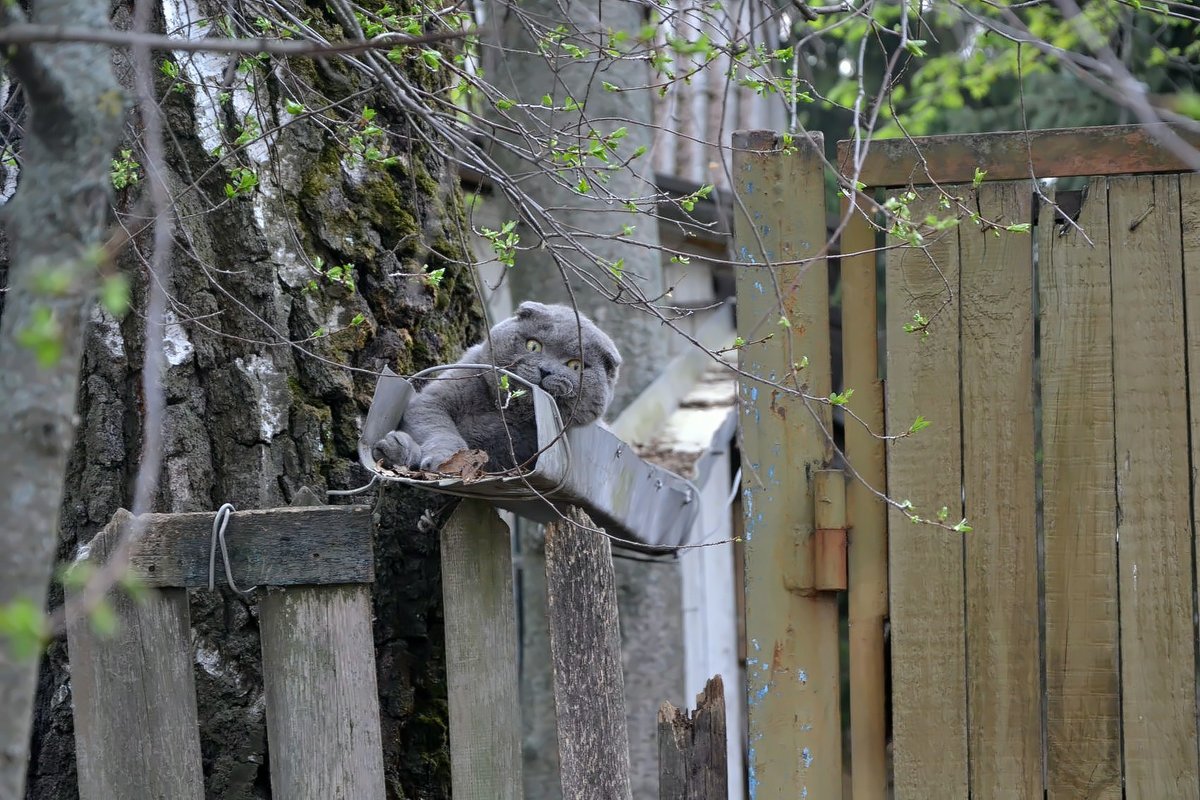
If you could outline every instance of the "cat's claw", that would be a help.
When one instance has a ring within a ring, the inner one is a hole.
[[[376,443],[372,449],[372,457],[389,467],[415,467],[422,463],[422,449],[409,434],[395,429]]]

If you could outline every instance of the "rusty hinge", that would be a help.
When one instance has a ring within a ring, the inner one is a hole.
[[[845,478],[840,470],[819,470],[813,472],[810,484],[813,495],[814,515],[812,526],[796,530],[788,546],[793,550],[789,553],[781,553],[784,560],[782,574],[785,585],[789,590],[803,596],[811,596],[820,592],[843,591],[847,589],[847,543],[845,503]]]
[[[813,474],[814,521],[815,525],[813,541],[813,583],[816,591],[843,591],[847,589],[847,547],[845,485],[844,474],[839,470],[819,470]]]

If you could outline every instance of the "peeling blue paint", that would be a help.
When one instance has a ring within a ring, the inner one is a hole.
[[[748,194],[752,194],[755,190],[753,181],[747,181],[745,185],[745,192]]]
[[[754,286],[760,295],[765,293],[763,285],[760,281],[755,281]]]
[[[758,397],[758,391],[757,387],[752,387],[750,391],[750,397],[752,402],[757,401]]]
[[[803,683],[807,683],[808,677],[806,671],[803,669],[799,669],[797,672],[797,678],[799,682]]]
[[[769,236],[771,229],[769,225],[764,224],[760,226],[761,235],[765,236]]]
[[[805,769],[809,769],[814,761],[810,748],[804,747],[801,754]]]

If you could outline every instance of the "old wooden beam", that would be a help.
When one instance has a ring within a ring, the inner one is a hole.
[[[664,701],[659,710],[659,758],[661,771],[659,800],[725,800],[728,796],[728,768],[724,690],[722,676],[716,675],[708,681],[704,690],[697,696],[695,712],[679,709]]]
[[[371,537],[372,524],[369,506],[326,506],[233,512],[225,532],[231,572],[239,587],[371,583],[374,579]],[[153,587],[199,588],[208,586],[213,513],[147,514],[143,523],[144,534],[131,546],[130,573],[144,584]],[[224,571],[218,549],[216,570],[219,581],[224,581]],[[121,526],[131,525],[133,516],[121,516]]]
[[[452,796],[458,800],[519,800],[522,796],[521,713],[518,694],[517,639],[514,605],[510,531],[486,502],[474,498],[461,501],[441,531],[441,543],[452,781]]]
[[[68,591],[68,641],[80,800],[108,800],[125,797],[154,797],[203,800],[204,786],[193,674],[194,651],[192,647],[187,592],[182,589],[151,590],[139,603],[120,590],[109,594],[118,621],[112,636],[99,635],[77,605],[75,593]],[[89,543],[87,559],[98,564],[105,562],[116,542],[118,530],[133,519],[129,512],[119,511],[110,524]]]
[[[853,209],[849,198],[843,198],[842,213],[851,215],[841,238],[842,350],[844,387],[855,390],[850,406],[863,424],[845,425],[845,457],[857,475],[846,489],[848,540],[848,583],[851,780],[854,798],[885,798],[889,775],[887,762],[884,624],[888,608],[887,507],[870,489],[886,489],[884,433],[883,386],[879,376],[877,256],[875,230],[861,206]]]
[[[1161,126],[1125,125],[1047,130],[948,135],[871,141],[857,180],[869,187],[888,187],[942,183],[970,183],[977,169],[987,172],[987,181],[1036,178],[1181,172],[1189,172],[1191,168],[1160,143],[1153,130]],[[838,142],[838,166],[843,175],[853,175],[854,142],[847,140]],[[1173,131],[1194,147],[1200,147],[1200,136],[1176,127]]]
[[[626,719],[616,588],[609,541],[580,509],[571,508],[564,519],[547,526],[545,542],[550,641],[554,672],[554,693],[557,718],[562,790],[565,800],[600,798],[607,800],[632,800],[629,772],[629,743]]]
[[[838,607],[836,594],[817,592],[813,577],[814,502],[808,475],[827,464],[832,452],[830,407],[798,396],[797,390],[822,399],[830,394],[831,357],[825,248],[823,144],[819,134],[788,148],[771,132],[751,131],[734,133],[734,189],[738,196],[735,243],[738,305],[739,365],[745,375],[739,380],[745,556],[747,661],[751,794],[760,797],[799,796],[840,799],[842,788]]]

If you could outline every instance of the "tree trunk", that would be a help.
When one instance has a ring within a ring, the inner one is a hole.
[[[0,325],[0,610],[26,603],[36,612],[44,605],[52,570],[65,463],[76,428],[75,404],[87,311],[96,282],[94,251],[104,234],[111,191],[106,162],[119,138],[124,102],[102,47],[71,45],[14,47],[5,54],[12,71],[22,79],[29,108],[23,154],[28,177],[5,214],[13,257],[7,271],[7,308]],[[18,797],[24,788],[38,661],[0,635],[0,797]],[[106,5],[95,0],[40,0],[33,5],[32,22],[50,25],[79,24],[104,27]],[[2,11],[4,24],[20,21],[21,12],[15,4]],[[55,277],[65,282],[57,290],[48,288]]]
[[[356,457],[357,435],[375,384],[372,375],[385,364],[402,373],[451,360],[482,331],[457,229],[462,213],[453,170],[415,137],[413,125],[376,90],[306,119],[285,111],[285,98],[315,110],[370,86],[368,77],[338,59],[243,62],[243,70],[225,70],[232,57],[180,55],[174,60],[186,84],[160,77],[169,176],[177,214],[167,330],[165,450],[156,511],[212,511],[227,501],[242,509],[286,506],[300,488],[346,489],[367,483]],[[418,491],[388,490],[352,499],[375,504],[379,515],[374,596],[376,648],[388,797],[446,798],[449,781],[437,535],[415,527],[423,509],[441,510],[444,501]],[[119,321],[96,309],[85,347],[79,402],[80,431],[69,459],[58,556],[68,560],[121,506],[129,507],[141,433],[139,382],[145,324],[136,312]],[[229,800],[270,797],[256,602],[223,589],[192,593],[192,627],[207,797]],[[68,656],[63,641],[55,641],[41,672],[27,799],[66,800],[76,797]],[[385,152],[399,158],[391,167],[351,160],[347,138],[360,131],[363,106],[378,110],[375,124],[389,132]],[[148,234],[139,233],[121,261],[133,284],[135,312],[145,301]],[[211,171],[214,145],[232,153],[249,116],[259,132],[283,126]],[[164,5],[166,29],[184,26],[204,16],[193,4],[173,0]],[[124,225],[138,231],[137,185],[117,198]],[[259,187],[227,197],[233,166],[253,170]],[[322,3],[298,13],[340,36]],[[346,263],[354,266],[353,287],[322,273]],[[446,269],[440,285],[410,276],[424,267]],[[413,78],[430,89],[441,76],[417,67]],[[117,55],[118,75],[130,80],[129,63]],[[129,6],[117,6],[118,28],[128,21]]]

